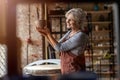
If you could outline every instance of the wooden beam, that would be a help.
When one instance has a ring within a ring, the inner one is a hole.
[[[114,2],[118,0],[97,0],[98,1],[94,0],[17,0],[18,3],[22,2],[26,2],[29,3],[27,2],[34,3],[43,3],[47,2],[45,3],[58,2],[68,2],[66,3],[71,2],[113,2],[114,1]]]
[[[7,17],[6,21],[7,19],[6,30],[7,32],[5,33],[7,34],[6,36],[7,38],[6,37],[7,41],[6,39],[7,51],[7,66],[8,76],[12,76],[19,75],[18,68],[18,62],[17,49],[17,45],[16,30],[16,1],[14,0],[6,0],[8,1],[7,4],[7,12],[6,10],[7,14]]]

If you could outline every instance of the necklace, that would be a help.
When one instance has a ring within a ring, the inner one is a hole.
[[[69,35],[69,38],[76,34],[77,33],[81,31],[79,30],[75,32],[71,32]]]

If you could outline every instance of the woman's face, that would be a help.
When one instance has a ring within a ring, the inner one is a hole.
[[[72,29],[75,28],[75,22],[74,18],[72,14],[69,14],[66,18],[66,24],[68,29]]]

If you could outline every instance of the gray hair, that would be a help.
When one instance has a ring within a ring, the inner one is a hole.
[[[84,23],[86,20],[87,13],[80,8],[74,8],[70,9],[70,10],[66,12],[65,17],[66,17],[70,14],[72,14],[76,23],[76,24],[79,29],[83,29],[84,25]]]

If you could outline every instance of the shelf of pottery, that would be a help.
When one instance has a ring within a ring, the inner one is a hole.
[[[88,11],[87,22],[88,27],[90,34],[89,32],[90,42],[90,48],[89,53],[87,50],[85,53],[86,57],[86,61],[88,60],[88,65],[87,62],[86,63],[87,67],[87,69],[94,71],[100,75],[101,76],[105,76],[107,75],[111,77],[111,76],[114,77],[115,75],[115,57],[116,55],[114,53],[114,40],[113,27],[114,27],[113,25],[112,10],[100,10],[96,11]]]

